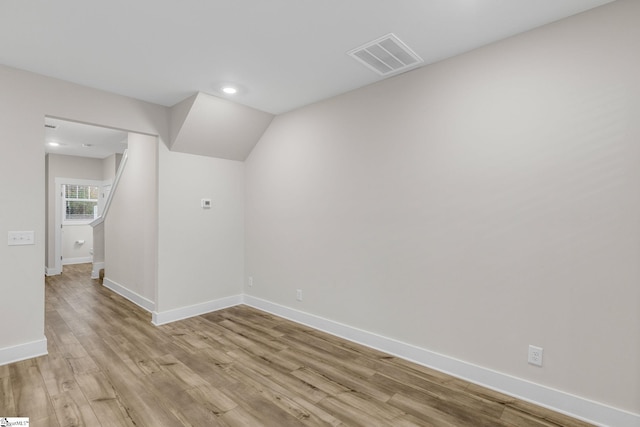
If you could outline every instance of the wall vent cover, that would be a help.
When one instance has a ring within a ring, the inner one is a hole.
[[[395,35],[392,33],[386,35],[347,52],[346,53],[380,75],[386,76],[410,69],[418,66],[424,61]]]

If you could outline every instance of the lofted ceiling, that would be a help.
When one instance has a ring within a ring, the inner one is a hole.
[[[172,132],[170,144],[171,151],[176,151],[240,161],[245,160],[273,119],[271,114],[203,93],[199,93],[175,105],[171,110],[171,126]]]
[[[167,106],[175,105],[199,92],[232,99],[236,102],[268,113],[277,114],[373,83],[384,78],[347,55],[352,49],[390,33],[395,34],[428,64],[444,59],[612,1],[608,0],[298,0],[134,0],[55,0],[1,0],[0,5],[0,63],[21,69]],[[223,83],[234,83],[240,91],[232,97],[219,91]]]

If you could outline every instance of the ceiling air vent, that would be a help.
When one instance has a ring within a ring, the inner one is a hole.
[[[346,53],[351,56],[379,74],[385,76],[408,70],[421,64],[423,60],[395,35],[391,33],[348,52]]]

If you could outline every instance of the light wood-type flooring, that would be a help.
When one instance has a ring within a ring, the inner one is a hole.
[[[0,416],[30,417],[31,426],[271,426],[515,426],[583,426],[587,424],[420,366],[245,306],[240,306],[158,327],[150,324],[150,314],[90,279],[90,265],[65,266],[63,275],[46,278],[46,332],[49,355],[0,367]]]

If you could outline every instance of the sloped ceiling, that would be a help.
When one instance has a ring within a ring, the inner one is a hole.
[[[240,161],[245,160],[273,119],[274,115],[204,93],[199,93],[177,104],[171,108],[171,134],[170,149],[174,151]]]
[[[94,2],[75,0],[0,0],[0,63],[13,67],[171,107],[174,113],[171,145],[173,150],[237,160],[243,160],[271,120],[269,113],[279,114],[371,84],[385,78],[347,55],[349,51],[391,32],[409,46],[427,65],[614,1],[614,0],[402,0],[389,1],[351,0],[302,1],[298,0],[242,1],[204,0],[162,1],[149,0]],[[225,95],[220,89],[229,83],[239,89],[235,95]],[[226,98],[247,108],[225,103]]]
[[[75,0],[1,0],[0,5],[0,63],[13,67],[171,107],[198,91],[224,97],[219,90],[222,83],[233,83],[245,89],[229,99],[277,115],[384,79],[346,54],[349,50],[390,33],[395,34],[429,64],[607,3],[613,0],[405,0],[383,1],[359,0],[243,0],[186,0],[176,1],[134,0],[87,1]]]

